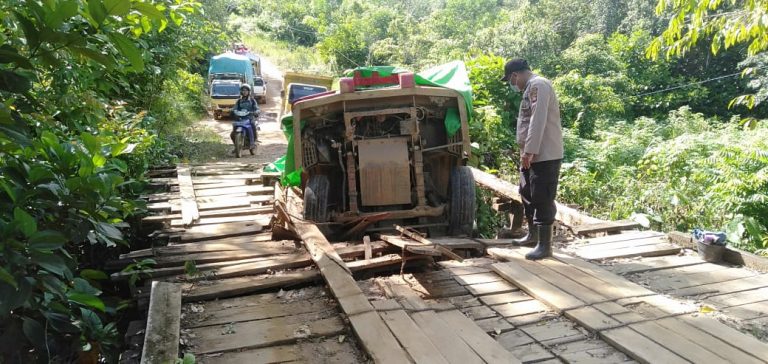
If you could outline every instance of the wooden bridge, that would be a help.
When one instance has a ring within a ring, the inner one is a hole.
[[[157,246],[124,254],[119,261],[111,262],[114,280],[140,279],[145,283],[136,292],[140,306],[147,311],[146,320],[133,321],[125,338],[130,348],[121,359],[123,363],[168,363],[186,352],[194,354],[198,363],[412,363],[684,363],[768,363],[768,345],[765,338],[768,321],[768,278],[765,259],[729,249],[722,264],[706,263],[698,258],[687,235],[636,230],[635,223],[601,221],[560,205],[558,247],[554,257],[533,263],[522,258],[529,248],[513,248],[504,239],[441,238],[395,232],[374,235],[360,242],[328,243],[316,225],[300,220],[301,192],[275,184],[276,176],[260,173],[255,165],[221,163],[154,171],[152,182],[164,190],[146,197],[155,215],[145,218],[143,223],[159,225],[152,236]],[[516,187],[476,170],[476,182],[502,199],[498,205],[516,211]],[[150,257],[156,263],[139,273],[120,272],[121,267]]]

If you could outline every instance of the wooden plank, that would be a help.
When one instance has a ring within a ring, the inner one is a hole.
[[[449,327],[453,330],[487,363],[522,363],[519,360],[493,339],[468,318],[458,311],[453,310],[436,313],[440,319],[447,323]]]
[[[226,223],[211,225],[196,226],[189,228],[181,234],[180,242],[197,242],[203,240],[210,240],[241,236],[254,235],[265,231],[269,223],[268,218],[263,218],[253,222],[248,222]]]
[[[296,233],[301,237],[304,244],[328,285],[343,310],[348,316],[353,328],[366,352],[378,363],[409,362],[408,355],[398,344],[393,334],[389,331],[381,318],[375,311],[352,277],[350,271],[330,244],[315,225],[301,221],[293,221],[292,225]]]
[[[211,217],[223,217],[230,216],[253,215],[271,213],[273,211],[272,207],[264,206],[266,207],[260,207],[254,208],[250,207],[240,208],[236,208],[225,210],[209,210],[199,211],[200,218]],[[164,215],[153,215],[142,218],[142,222],[164,222],[177,219],[181,219],[181,214],[168,214]]]
[[[603,331],[599,335],[612,345],[639,362],[645,364],[666,363],[688,363],[688,361],[669,350],[628,327],[621,328]]]
[[[597,244],[577,244],[573,246],[576,251],[592,252],[597,251],[611,250],[658,244],[667,243],[669,242],[665,236],[655,236],[655,237],[609,242]]]
[[[664,292],[669,291],[706,284],[719,283],[755,276],[758,273],[738,268],[734,268],[718,269],[724,267],[720,267],[715,270],[689,274],[677,274],[679,269],[674,269],[659,271],[641,275],[642,277],[649,278],[649,285],[652,289]],[[702,267],[707,265],[700,265],[696,267]]]
[[[500,276],[494,273],[490,272],[491,273],[484,273],[464,275],[455,277],[456,281],[463,285],[468,285],[484,283],[495,282],[504,280]]]
[[[616,274],[624,275],[647,272],[671,268],[675,268],[701,264],[704,262],[697,256],[661,256],[659,257],[648,257],[636,260],[625,262],[621,262],[608,267],[609,270]]]
[[[533,298],[521,291],[517,291],[513,292],[503,293],[501,294],[487,295],[479,297],[480,301],[487,305],[495,305],[523,301],[532,299]]]
[[[506,250],[506,254],[502,256],[510,261],[518,264],[523,268],[536,275],[540,278],[559,288],[566,293],[582,301],[587,304],[591,304],[605,301],[608,297],[596,292],[590,286],[593,282],[588,279],[596,280],[572,267],[556,262],[547,262],[548,260],[533,262],[528,260],[517,250]],[[611,291],[615,296],[624,297],[621,292]],[[500,250],[494,250],[493,254],[501,256]],[[568,271],[569,275],[561,271],[563,270]]]
[[[272,195],[274,190],[271,186],[267,187],[260,185],[245,185],[247,186],[230,187],[215,189],[207,189],[196,191],[196,196],[201,197],[222,196],[236,194],[240,194],[245,193],[251,195]]]
[[[658,237],[665,237],[666,234],[659,232],[645,230],[647,231],[639,231],[623,232],[620,234],[609,235],[600,237],[588,237],[577,240],[577,243],[582,244],[596,245],[600,244],[642,239]]]
[[[727,285],[725,285],[718,283],[712,283],[669,291],[669,293],[678,296],[688,296],[703,295],[712,296],[722,294],[726,294],[766,287],[768,287],[768,274],[763,274],[750,277],[729,281]]]
[[[153,282],[151,290],[147,325],[142,352],[141,363],[146,364],[173,362],[178,358],[178,353],[180,333],[180,323],[182,292],[179,285],[159,282]]]
[[[294,253],[298,251],[293,244],[274,244],[266,242],[262,244],[252,244],[252,246],[246,249],[242,249],[227,251],[206,252],[196,253],[188,253],[181,255],[166,255],[155,257],[156,262],[155,267],[165,267],[177,265],[182,265],[187,261],[193,261],[200,264],[207,263],[238,260],[275,255]]]
[[[583,307],[565,312],[565,316],[578,323],[592,332],[596,332],[619,326],[622,324],[610,316],[589,305],[588,307]]]
[[[504,317],[522,316],[536,313],[545,312],[549,310],[547,306],[535,299],[530,299],[528,300],[513,302],[491,306],[491,308]]]
[[[483,305],[475,306],[465,308],[461,308],[460,310],[464,315],[473,320],[488,319],[486,318],[496,317],[497,313],[487,306]],[[456,309],[452,304],[449,308]]]
[[[164,246],[137,250],[120,255],[120,259],[130,259],[157,256],[165,256],[183,254],[230,251],[255,250],[261,250],[264,244],[269,244],[272,242],[270,234],[262,234],[260,235],[243,237],[241,238],[229,238],[218,241],[211,241],[198,243],[175,244]],[[293,246],[293,242],[279,242],[282,244]]]
[[[335,309],[334,305],[330,305],[322,300],[301,300],[301,301],[282,303],[271,303],[255,302],[238,307],[216,310],[207,310],[197,319],[193,316],[185,320],[185,328],[192,328],[221,325],[231,323],[251,321],[290,316],[295,316],[315,318],[320,316],[327,317],[334,313],[330,311]],[[329,314],[319,314],[324,311],[329,311]],[[312,314],[313,316],[303,316],[301,315]]]
[[[413,320],[449,362],[453,364],[482,363],[484,362],[458,334],[455,330],[444,321],[433,311],[422,311],[410,313]]]
[[[453,252],[448,248],[434,242],[425,238],[418,234],[408,229],[398,225],[394,225],[395,229],[404,235],[424,245],[429,246],[435,246],[442,254],[449,258],[462,262],[464,258]]]
[[[677,318],[671,317],[672,318],[661,319],[654,322],[677,335],[683,336],[688,338],[692,341],[714,353],[715,353],[729,360],[723,360],[723,362],[728,361],[736,363],[763,363],[763,362],[739,349],[738,347],[732,346],[729,342],[721,340],[719,337],[711,335]]]
[[[628,258],[641,256],[646,257],[667,255],[671,255],[679,253],[681,249],[679,246],[667,243],[659,243],[661,244],[647,245],[607,250],[591,250],[587,251],[577,250],[576,254],[585,259],[592,260]]]
[[[756,358],[765,361],[768,356],[768,344],[757,339],[750,335],[742,333],[724,324],[713,318],[706,316],[694,314],[682,316],[678,318],[686,323],[722,340]]]
[[[406,250],[411,253],[416,254],[434,256],[439,256],[443,254],[435,247],[431,246],[426,246],[422,244],[408,241],[400,237],[384,234],[379,234],[378,238],[392,245]]]
[[[574,233],[578,235],[585,235],[599,233],[609,233],[640,228],[640,224],[631,220],[623,220],[619,221],[610,221],[592,224],[583,224],[575,226],[573,228]]]
[[[535,298],[540,300],[556,310],[560,311],[584,305],[584,302],[553,285],[514,263],[497,263],[492,266],[495,272],[507,280],[513,283]]]
[[[179,175],[177,175],[180,191],[180,198],[182,221],[183,226],[187,226],[199,219],[199,215],[195,192],[191,178],[189,166],[180,166],[177,170]]]
[[[655,322],[649,321],[630,325],[629,327],[638,332],[669,349],[678,355],[694,363],[714,363],[727,361],[726,358],[721,357],[694,342],[688,339],[688,335],[680,335],[665,328]]]
[[[253,349],[245,349],[241,351],[218,353],[208,356],[209,355],[196,356],[196,363],[203,364],[230,364],[253,363],[299,363],[307,359],[302,356],[296,345],[283,345]]]
[[[228,324],[223,327],[217,326],[196,328],[189,330],[194,334],[194,338],[190,340],[194,354],[202,354],[243,349],[259,348],[294,343],[298,339],[321,337],[340,334],[345,331],[344,325],[339,317],[334,317],[317,320],[307,320],[303,322],[291,322],[290,317],[281,317],[271,319]]]
[[[590,275],[606,283],[607,285],[612,286],[616,289],[621,289],[627,291],[627,296],[642,296],[655,294],[655,292],[645,288],[635,283],[629,281],[624,278],[594,264],[577,258],[574,258],[559,252],[555,252],[553,256],[557,260],[569,265],[573,266]],[[593,287],[597,288],[601,287]]]
[[[320,273],[316,270],[306,270],[286,273],[278,275],[271,275],[252,277],[242,277],[219,280],[210,285],[190,284],[184,284],[185,290],[183,297],[184,302],[202,301],[228,297],[280,288],[285,289],[295,285],[311,282],[320,279]]]
[[[768,300],[768,287],[752,290],[714,296],[708,297],[706,301],[709,302],[713,302],[721,308],[744,305]],[[764,283],[768,286],[768,282]]]
[[[491,282],[470,285],[464,286],[470,293],[476,296],[480,296],[488,294],[495,294],[511,292],[520,290],[519,288],[511,284],[505,280],[501,281]]]
[[[395,310],[393,311],[380,312],[381,317],[405,349],[410,355],[416,363],[449,363],[427,337],[403,310]]]
[[[589,274],[571,265],[569,265],[557,260],[547,259],[538,262],[566,279],[572,280],[605,298],[610,299],[617,299],[635,296],[635,292],[626,290],[620,287],[605,285],[604,282]],[[554,283],[562,288],[564,286]],[[579,290],[578,285],[575,290]]]

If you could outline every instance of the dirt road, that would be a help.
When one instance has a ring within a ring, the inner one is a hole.
[[[279,112],[281,101],[280,93],[282,89],[282,73],[276,66],[267,59],[262,58],[262,74],[267,83],[267,103],[259,105],[261,109],[259,144],[256,155],[252,156],[247,151],[243,152],[242,158],[235,158],[232,152],[230,136],[232,119],[214,120],[211,115],[200,122],[206,127],[215,130],[221,137],[223,143],[229,146],[226,155],[219,156],[219,161],[246,163],[269,163],[286,153],[287,143],[277,119]]]

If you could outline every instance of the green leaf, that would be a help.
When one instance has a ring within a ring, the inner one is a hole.
[[[137,2],[133,4],[134,8],[144,15],[154,20],[160,20],[165,18],[164,14],[159,10],[154,5],[150,3],[141,2]]]
[[[91,59],[103,65],[108,69],[114,68],[115,64],[114,59],[110,55],[102,53],[98,51],[87,48],[81,47],[70,47],[70,50],[80,55]]]
[[[92,158],[93,165],[97,168],[103,167],[107,160],[106,159],[103,155],[99,154],[94,154]]]
[[[122,17],[126,16],[130,10],[131,2],[127,0],[104,0],[104,5],[106,9],[107,14]]]
[[[46,13],[45,22],[49,27],[54,28],[58,28],[66,20],[68,20],[77,15],[79,9],[79,5],[77,1],[71,0],[64,0],[60,1],[55,11],[53,11]]]
[[[27,237],[31,236],[37,231],[37,227],[36,220],[30,214],[23,210],[18,207],[14,208],[14,220],[18,225],[23,234]]]
[[[21,94],[26,92],[31,89],[32,85],[29,79],[19,73],[7,70],[0,70],[0,91],[4,90],[13,93]]]
[[[194,364],[196,363],[196,359],[194,355],[191,353],[185,353],[184,358],[183,356],[182,364]]]
[[[64,235],[59,232],[50,230],[45,230],[36,232],[31,236],[29,240],[29,247],[36,250],[47,251],[58,249],[63,247],[68,240]]]
[[[95,225],[96,230],[110,239],[115,240],[122,240],[123,236],[119,229],[118,229],[111,224],[103,222],[100,222]]]
[[[30,20],[20,13],[14,12],[15,16],[19,22],[25,35],[28,47],[31,48],[37,47],[40,43],[40,33],[37,28]]]
[[[59,256],[52,254],[34,253],[34,251],[31,255],[34,262],[39,266],[47,271],[63,277],[70,275],[70,271],[63,259]]]
[[[0,47],[0,63],[6,64],[9,63],[14,63],[23,68],[30,69],[34,68],[30,62],[28,58],[22,56],[18,53],[16,49],[11,46],[6,44]]]
[[[89,133],[83,132],[80,136],[82,140],[84,145],[90,154],[99,154],[101,150],[101,144],[97,137]]]
[[[88,13],[95,22],[94,26],[98,28],[104,21],[107,15],[104,5],[101,0],[88,0]]]
[[[34,319],[27,317],[23,317],[23,322],[22,329],[25,335],[30,342],[37,347],[45,347],[46,338],[44,329],[42,325]]]
[[[67,296],[70,301],[89,307],[94,308],[100,311],[105,312],[105,306],[103,301],[96,296],[82,293],[70,292]]]
[[[14,287],[16,289],[18,289],[18,285],[16,281],[13,276],[2,267],[0,267],[0,281],[3,281]]]
[[[104,280],[108,279],[108,278],[107,274],[102,271],[98,270],[90,269],[85,269],[80,272],[80,276],[87,279],[94,280]]]
[[[109,38],[121,54],[128,59],[132,66],[133,70],[138,72],[144,70],[144,63],[141,51],[131,39],[124,35],[119,33],[110,33]]]

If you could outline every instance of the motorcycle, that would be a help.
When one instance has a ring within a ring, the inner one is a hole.
[[[233,122],[233,134],[232,138],[234,143],[235,155],[239,159],[242,155],[242,149],[246,146],[249,150],[251,155],[255,155],[257,144],[258,119],[256,119],[256,129],[254,129],[250,119],[250,111],[246,110],[234,110],[235,118]],[[258,114],[254,116],[258,118]]]

